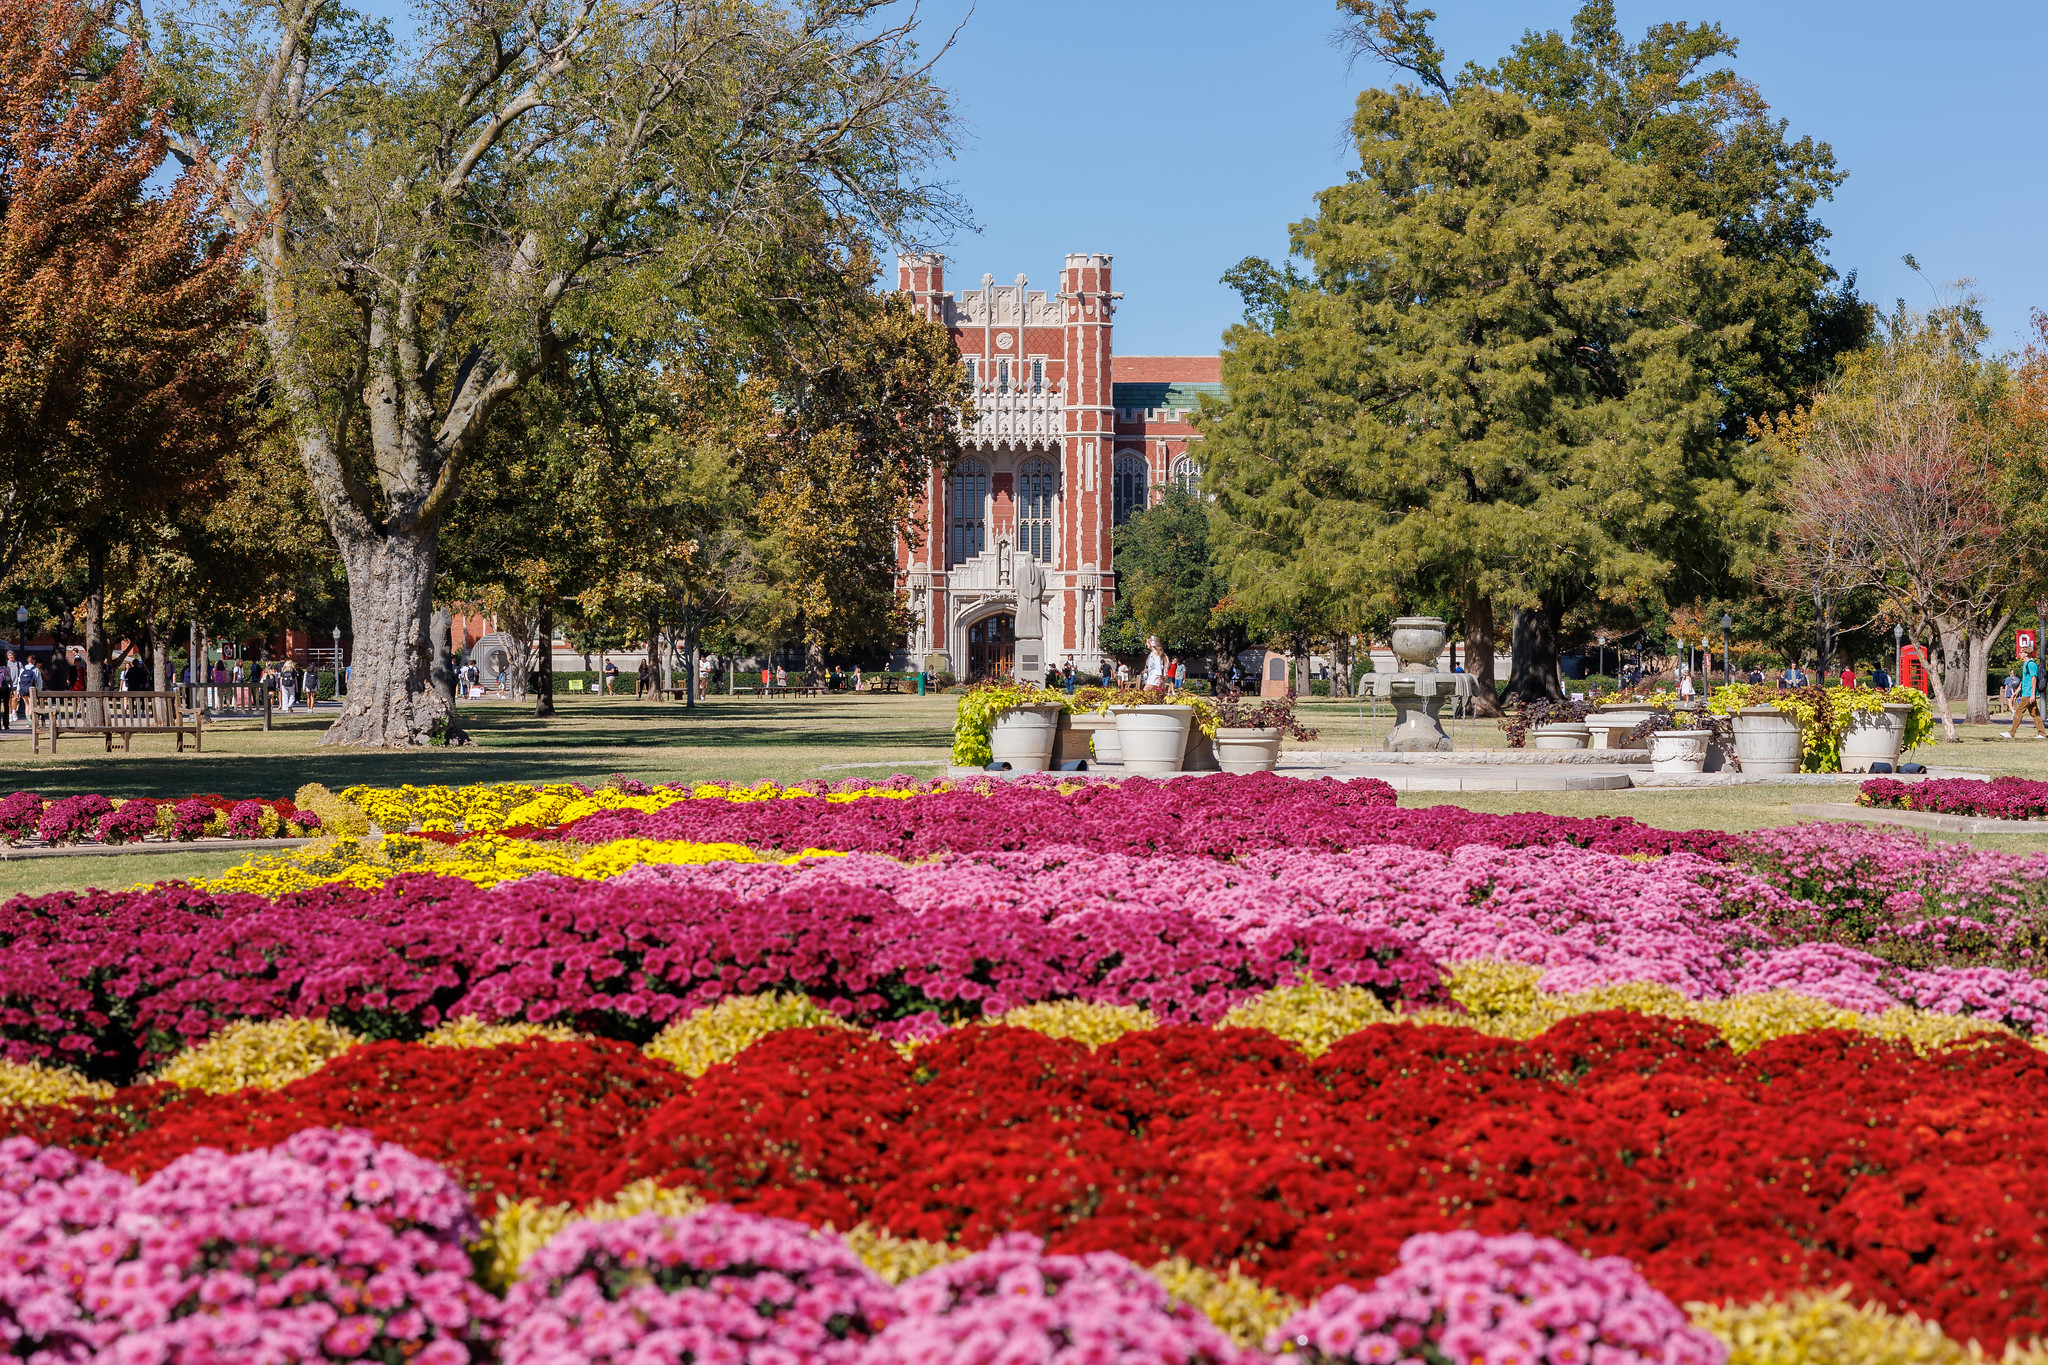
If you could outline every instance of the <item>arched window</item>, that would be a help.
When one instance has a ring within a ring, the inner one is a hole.
[[[1113,486],[1113,525],[1122,525],[1147,505],[1147,466],[1142,458],[1132,453],[1117,456],[1114,467]]]
[[[1199,493],[1199,471],[1191,456],[1184,454],[1175,459],[1172,465],[1169,480],[1171,485],[1188,494]]]
[[[1018,547],[1039,560],[1049,563],[1053,561],[1053,514],[1055,477],[1052,465],[1047,460],[1035,458],[1026,462],[1018,471]]]
[[[983,551],[987,520],[988,468],[978,461],[966,460],[959,464],[952,475],[950,492],[951,528],[949,566],[962,563]]]

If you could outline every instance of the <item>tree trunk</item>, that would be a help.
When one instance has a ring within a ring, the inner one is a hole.
[[[448,710],[430,684],[433,649],[426,633],[431,612],[436,553],[435,537],[430,529],[424,534],[387,534],[343,539],[341,549],[348,578],[356,676],[335,723],[324,733],[321,744],[398,748],[425,745],[434,722],[448,716]]]
[[[1333,698],[1349,696],[1350,635],[1339,634],[1333,638],[1331,649],[1333,664],[1331,674],[1331,694]]]
[[[1562,699],[1564,695],[1558,662],[1557,635],[1558,621],[1547,603],[1531,609],[1517,609],[1513,625],[1511,674],[1507,688],[1508,696],[1522,700]]]
[[[152,664],[152,690],[163,692],[171,691],[171,656],[168,636],[158,625],[152,624],[147,627],[147,636]]]
[[[1958,655],[1962,653],[1963,631],[1953,623],[1936,618],[1936,631],[1938,640],[1930,655],[1934,699],[1946,742],[1960,742],[1956,730],[1950,701],[1954,693],[1953,676],[1958,670]]]
[[[431,616],[430,635],[433,646],[431,677],[433,690],[444,706],[452,713],[455,699],[455,681],[451,647],[453,612],[447,608],[436,608]]]
[[[1473,715],[1483,717],[1497,717],[1502,714],[1495,681],[1494,615],[1490,598],[1480,593],[1474,585],[1468,585],[1465,590],[1463,609],[1463,639],[1465,651],[1464,669],[1473,679]]]
[[[645,614],[646,650],[646,661],[648,665],[650,682],[656,689],[655,700],[661,700],[659,670],[660,642],[659,638],[660,626],[657,610],[649,608]]]
[[[105,624],[107,545],[103,532],[96,528],[84,538],[87,569],[87,595],[85,604],[86,690],[92,692],[105,691],[108,651]]]
[[[812,686],[820,685],[825,675],[826,658],[823,635],[807,632],[805,638],[805,684]],[[1031,681],[1042,684],[1045,680],[1042,674]]]
[[[554,675],[553,658],[554,617],[551,595],[544,595],[539,607],[537,632],[539,653],[537,666],[538,684],[536,691],[536,716],[545,718],[556,715],[553,682]]]
[[[1989,723],[1991,719],[1988,695],[1988,678],[1990,651],[2012,617],[2012,612],[2008,611],[1999,615],[1986,630],[1972,630],[1968,637],[1968,654],[1966,718],[1972,723]]]
[[[684,683],[686,707],[694,708],[698,701],[700,675],[695,615],[686,601],[684,608],[684,657],[685,679]]]

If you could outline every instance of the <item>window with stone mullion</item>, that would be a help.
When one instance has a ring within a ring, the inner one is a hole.
[[[988,468],[978,461],[966,460],[956,467],[949,491],[951,526],[948,566],[962,564],[982,552],[985,542],[987,520]]]
[[[1042,459],[1031,459],[1021,467],[1018,475],[1019,547],[1035,558],[1047,563],[1053,562],[1054,473],[1050,463]]]

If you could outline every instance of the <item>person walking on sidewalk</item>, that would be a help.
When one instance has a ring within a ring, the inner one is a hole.
[[[2048,728],[2044,728],[2041,710],[2041,675],[2038,663],[2032,656],[2032,650],[2022,650],[2019,668],[2020,685],[2011,723],[2005,737],[2011,739],[2018,738],[2017,731],[2022,718],[2031,714],[2035,728],[2034,738],[2048,739]]]

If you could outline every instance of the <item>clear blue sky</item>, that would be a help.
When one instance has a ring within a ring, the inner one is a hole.
[[[1217,277],[1245,254],[1283,254],[1288,228],[1353,163],[1344,132],[1357,90],[1392,78],[1367,61],[1351,69],[1327,40],[1338,19],[1332,0],[983,0],[937,71],[956,96],[969,133],[950,175],[971,206],[980,231],[949,243],[949,283],[962,288],[989,271],[1005,283],[1022,270],[1038,287],[1052,283],[1065,251],[1110,251],[1124,300],[1117,322],[1119,353],[1213,352],[1239,306]],[[1899,262],[1910,251],[1935,283],[1973,277],[2002,346],[2022,344],[2031,307],[2048,307],[2041,239],[2048,175],[2036,101],[2038,54],[2048,47],[2048,6],[1983,0],[1934,7],[1895,0],[1618,0],[1618,20],[1631,40],[1653,21],[1716,21],[1742,42],[1735,68],[1758,84],[1793,133],[1829,142],[1850,178],[1819,216],[1834,232],[1829,254],[1838,271],[1859,270],[1861,293],[1889,309],[1897,297],[1925,307],[1930,288]],[[1454,65],[1499,57],[1525,28],[1567,30],[1578,0],[1436,0],[1438,38]],[[926,0],[934,33],[966,14],[967,0]]]

